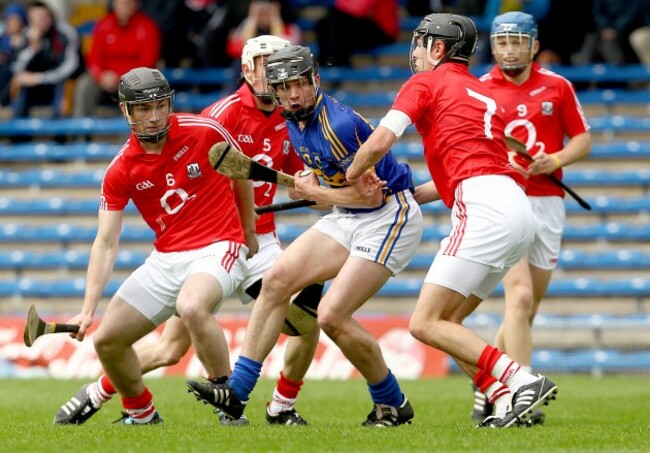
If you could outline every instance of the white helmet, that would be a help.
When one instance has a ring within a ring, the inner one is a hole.
[[[272,35],[262,35],[247,40],[242,51],[241,62],[242,66],[246,65],[250,71],[248,77],[245,72],[241,74],[249,85],[254,95],[262,102],[270,105],[273,101],[265,79],[265,73],[263,70],[260,77],[255,77],[254,73],[255,67],[255,57],[268,56],[280,49],[290,46],[291,44],[288,40]],[[258,81],[262,81],[263,85],[262,91],[259,91],[255,86]]]
[[[282,48],[287,47],[291,45],[290,41],[273,35],[262,35],[247,40],[242,50],[241,61],[242,65],[246,64],[251,71],[255,70],[254,61],[255,57],[260,56],[267,56]]]

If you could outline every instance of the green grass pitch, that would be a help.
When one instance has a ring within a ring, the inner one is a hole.
[[[0,379],[0,449],[4,452],[249,452],[437,452],[456,451],[471,452],[582,451],[589,452],[650,451],[650,386],[646,375],[593,378],[586,376],[552,375],[559,387],[558,399],[546,408],[547,422],[542,427],[501,430],[475,429],[468,416],[471,404],[471,393],[468,379],[456,376],[450,378],[401,382],[402,388],[412,401],[416,414],[413,424],[392,429],[364,428],[359,426],[372,407],[365,383],[361,380],[335,381],[306,381],[296,408],[311,425],[304,427],[268,426],[264,419],[264,408],[275,383],[262,379],[253,393],[246,413],[252,423],[246,427],[222,427],[210,407],[199,403],[187,392],[182,378],[149,378],[146,383],[154,394],[154,402],[165,421],[164,425],[130,427],[110,424],[121,415],[119,401],[110,401],[83,426],[56,426],[51,422],[59,406],[77,391],[84,381]]]

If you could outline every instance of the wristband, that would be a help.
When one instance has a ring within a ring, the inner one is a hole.
[[[554,154],[550,154],[549,156],[554,160],[555,164],[555,168],[557,169],[561,167],[561,164],[559,158]]]

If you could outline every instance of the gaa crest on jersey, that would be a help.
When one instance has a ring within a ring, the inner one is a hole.
[[[303,161],[310,167],[312,167],[312,162],[310,154],[305,146],[300,146],[300,154]]]
[[[553,102],[549,101],[543,101],[541,104],[541,109],[542,115],[546,116],[550,116],[553,115],[553,110],[554,110],[553,106]]]
[[[199,164],[197,163],[192,163],[186,166],[188,174],[188,175],[190,179],[194,179],[202,176],[201,170]]]
[[[284,140],[283,144],[283,148],[282,151],[284,155],[288,155],[290,151],[290,141],[288,140]]]

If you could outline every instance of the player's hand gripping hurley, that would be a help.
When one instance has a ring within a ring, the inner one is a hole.
[[[562,181],[552,174],[546,174],[552,182],[567,192],[570,196],[576,200],[580,206],[587,210],[591,210],[592,209],[591,205]],[[510,136],[506,136],[505,139],[507,147],[513,150],[519,154],[525,156],[527,159],[532,161],[532,158],[528,152],[524,143]]]
[[[27,320],[24,331],[24,341],[26,346],[31,347],[35,340],[37,338],[45,334],[54,333],[62,333],[66,332],[71,333],[77,333],[79,330],[79,325],[71,324],[47,323],[40,318],[37,313],[34,305],[31,305],[28,314]]]
[[[254,161],[247,156],[233,148],[226,142],[218,142],[211,147],[208,154],[210,163],[216,171],[225,176],[236,179],[249,179],[268,182],[292,188],[295,187],[295,181],[293,176],[273,169]],[[316,202],[308,200],[296,200],[255,208],[256,214],[261,214],[316,205]]]

